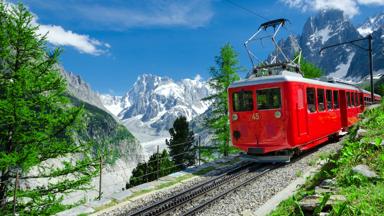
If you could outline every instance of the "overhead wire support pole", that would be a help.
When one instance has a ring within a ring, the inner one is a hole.
[[[349,41],[341,43],[335,44],[328,46],[322,47],[319,52],[320,53],[326,49],[327,49],[343,45],[347,44],[351,44],[357,47],[366,51],[368,51],[369,63],[370,82],[371,96],[371,101],[373,104],[374,100],[374,91],[373,76],[372,49],[372,36],[370,33],[368,36],[363,38]],[[356,44],[353,43],[356,42],[361,41],[363,40],[368,40],[368,49],[360,46]]]

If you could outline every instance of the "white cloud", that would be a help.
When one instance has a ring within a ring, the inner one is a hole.
[[[346,16],[352,17],[359,13],[359,6],[362,5],[384,5],[384,0],[279,0],[290,7],[295,8],[301,9],[303,11],[313,10],[336,9],[343,11]]]
[[[352,17],[359,13],[358,7],[355,1],[353,0],[315,0],[314,3],[314,7],[316,10],[331,9],[335,9],[342,10],[346,16]]]
[[[47,34],[47,39],[51,44],[59,46],[70,46],[74,48],[83,53],[94,55],[99,55],[107,52],[104,48],[108,48],[112,47],[107,43],[103,43],[95,39],[91,38],[87,35],[83,35],[75,33],[69,30],[65,30],[63,27],[55,25],[39,25],[39,29],[38,29],[37,33],[43,35]]]
[[[32,21],[32,25],[36,25],[39,26],[37,33],[42,35],[46,35],[48,42],[54,45],[59,46],[69,46],[74,48],[83,53],[94,55],[100,55],[108,52],[107,50],[112,46],[107,43],[103,43],[86,35],[77,34],[69,30],[65,30],[63,27],[56,25],[46,25],[38,23],[38,17],[36,14],[32,13],[34,17]],[[13,3],[6,1],[4,2],[9,11],[10,7],[15,5]]]

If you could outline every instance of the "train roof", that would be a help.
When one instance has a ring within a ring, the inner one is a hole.
[[[323,81],[305,78],[304,78],[299,74],[287,71],[282,71],[280,75],[264,76],[260,77],[256,77],[248,79],[237,81],[233,83],[228,87],[230,88],[243,87],[252,85],[265,84],[273,83],[290,82],[298,82],[325,86],[333,88],[341,88],[351,90],[357,90],[369,93],[368,91],[359,88],[355,86],[346,84],[338,83],[325,82]],[[375,96],[380,96],[376,94],[375,94]]]

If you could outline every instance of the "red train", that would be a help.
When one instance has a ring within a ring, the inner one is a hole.
[[[294,60],[289,60],[287,56],[276,41],[278,32],[289,21],[285,19],[277,19],[261,24],[257,32],[244,43],[253,66],[253,74],[249,79],[233,83],[228,89],[231,139],[234,146],[239,148],[247,153],[248,158],[258,161],[289,161],[291,156],[298,151],[306,150],[325,142],[331,138],[338,138],[339,131],[345,131],[352,125],[358,121],[358,114],[364,111],[367,105],[372,102],[370,93],[355,86],[343,83],[322,81],[303,78],[300,68],[301,51]],[[275,49],[268,63],[260,61],[251,50],[250,43],[257,41],[261,42],[270,36]],[[373,102],[381,101],[380,95],[375,95]],[[257,60],[259,65],[254,65]]]
[[[297,150],[307,150],[332,138],[336,138],[340,131],[346,130],[352,125],[358,121],[358,114],[362,112],[371,101],[370,93],[351,85],[321,81],[303,78],[300,73],[290,72],[296,69],[283,64],[263,67],[270,71],[279,71],[266,76],[255,77],[234,83],[228,88],[231,138],[233,145],[243,150],[249,155],[277,155],[284,160],[289,159],[293,152]],[[381,101],[380,95],[375,95],[375,101]]]

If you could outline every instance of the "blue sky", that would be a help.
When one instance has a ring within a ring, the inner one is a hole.
[[[208,68],[214,64],[214,57],[225,43],[230,42],[239,54],[240,64],[250,69],[250,64],[242,43],[255,32],[260,24],[266,20],[234,5],[239,5],[269,19],[285,17],[292,22],[287,26],[292,32],[300,33],[306,19],[320,9],[335,8],[344,10],[345,14],[350,17],[355,25],[359,25],[370,16],[384,10],[384,0],[288,0],[266,1],[244,0],[113,0],[106,1],[96,0],[25,0],[24,2],[36,16],[36,22],[41,25],[40,32],[49,32],[48,39],[55,46],[64,47],[64,52],[61,57],[61,62],[65,69],[80,75],[97,91],[117,95],[123,95],[130,88],[140,74],[147,73],[168,76],[176,80],[184,78],[194,78],[198,73],[206,80],[209,76]],[[259,51],[259,55],[266,55],[267,51]]]

